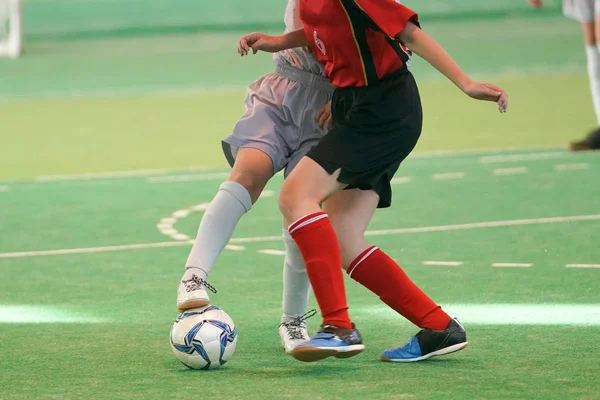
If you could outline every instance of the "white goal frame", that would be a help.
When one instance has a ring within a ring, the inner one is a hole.
[[[0,0],[0,57],[8,57],[15,58],[21,56],[23,44],[22,25],[22,5],[21,0]]]

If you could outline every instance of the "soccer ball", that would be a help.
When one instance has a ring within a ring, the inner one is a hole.
[[[172,349],[177,358],[185,365],[192,369],[201,369],[205,370],[218,368],[230,360],[236,348],[237,338],[237,332],[233,321],[227,313],[218,307],[211,305],[205,307],[190,309],[180,314],[175,321],[170,332],[170,340]]]

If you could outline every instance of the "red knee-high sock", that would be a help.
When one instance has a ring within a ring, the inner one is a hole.
[[[304,258],[309,279],[323,318],[323,323],[339,326],[348,329],[352,329],[352,324],[349,317],[342,269],[342,265],[339,246],[336,235],[325,213],[320,212],[307,215],[294,223],[289,228],[289,232],[296,242]]]
[[[397,312],[419,327],[437,330],[445,330],[452,319],[411,280],[396,262],[375,246],[372,246],[359,255],[351,264],[347,270],[350,277],[379,296],[381,300]]]

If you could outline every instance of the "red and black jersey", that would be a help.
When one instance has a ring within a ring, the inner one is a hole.
[[[406,67],[409,56],[406,50],[393,38],[402,31],[410,20],[418,24],[417,14],[394,0],[300,0],[300,17],[304,25],[304,29],[316,57],[325,67],[325,74],[335,87],[356,87],[373,85],[385,76]]]

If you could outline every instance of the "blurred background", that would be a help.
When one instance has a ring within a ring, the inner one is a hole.
[[[190,0],[24,0],[22,5],[24,46],[22,56],[16,59],[0,58],[0,180],[27,178],[42,175],[103,172],[117,170],[227,166],[220,150],[220,139],[225,136],[242,113],[245,86],[273,68],[270,55],[262,53],[242,60],[235,51],[238,37],[250,31],[282,32],[285,0],[222,1]],[[425,130],[417,152],[432,151],[561,146],[582,136],[595,125],[585,69],[585,56],[579,25],[560,16],[560,0],[548,0],[542,10],[532,10],[524,0],[483,1],[473,0],[440,0],[423,2],[407,0],[406,4],[419,12],[423,28],[440,41],[470,74],[506,87],[512,96],[508,115],[499,115],[491,105],[471,102],[421,60],[415,60],[413,69],[421,88],[425,110]]]

